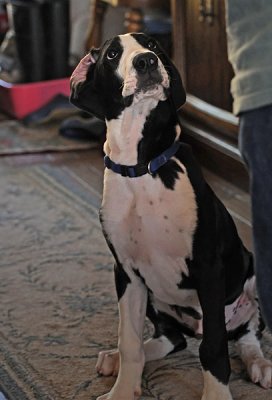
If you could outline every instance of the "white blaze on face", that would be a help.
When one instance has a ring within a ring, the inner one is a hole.
[[[127,33],[126,35],[119,35],[121,44],[124,50],[118,66],[117,73],[122,79],[124,82],[123,90],[122,93],[123,97],[129,96],[135,93],[137,89],[138,79],[138,75],[133,65],[133,60],[137,55],[150,52],[152,51],[141,46],[134,37]],[[158,57],[158,69],[162,77],[162,82],[152,88],[145,93],[150,96],[152,94],[158,98],[158,100],[165,100],[164,89],[169,87],[169,78],[167,73],[160,59]]]

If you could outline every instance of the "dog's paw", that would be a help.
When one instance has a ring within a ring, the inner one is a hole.
[[[272,362],[263,358],[260,357],[253,360],[250,363],[247,368],[251,379],[254,383],[259,383],[263,388],[267,389],[272,388]]]
[[[98,359],[96,365],[96,370],[100,375],[107,376],[116,376],[118,375],[119,367],[119,351],[117,350],[114,350],[110,351],[103,351],[99,352],[98,357]],[[98,399],[100,400],[104,400],[104,397],[102,397]],[[106,400],[108,398],[106,397],[105,397]]]

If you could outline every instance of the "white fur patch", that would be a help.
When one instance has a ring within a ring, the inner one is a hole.
[[[118,345],[120,358],[119,360],[120,364],[118,366],[117,353],[111,355],[111,360],[106,360],[110,353],[100,353],[100,358],[98,359],[97,368],[99,372],[106,374],[115,373],[119,368],[117,380],[110,392],[98,398],[97,400],[107,399],[116,400],[132,400],[141,395],[141,381],[142,373],[145,361],[145,357],[143,343],[143,334],[147,300],[147,290],[140,280],[134,275],[124,294],[118,303],[119,309],[119,340]]]
[[[114,119],[106,122],[107,126],[107,138],[104,147],[105,153],[116,163],[127,165],[133,165],[137,163],[138,152],[137,151],[139,141],[142,139],[142,132],[147,116],[158,104],[158,100],[151,97],[140,103],[132,105],[124,110],[118,119]]]
[[[179,178],[176,182],[175,191],[167,190],[159,178],[155,179],[148,175],[133,179],[125,179],[109,170],[105,171],[103,204],[102,202],[104,226],[123,266],[129,272],[133,268],[137,268],[156,298],[164,303],[182,305],[182,292],[177,285],[181,280],[182,273],[188,274],[185,258],[192,256],[192,242],[197,220],[197,208],[194,193],[187,174],[179,173]],[[178,201],[178,208],[174,205]]]

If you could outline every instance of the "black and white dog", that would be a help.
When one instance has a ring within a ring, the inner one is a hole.
[[[105,120],[107,127],[107,138],[104,146],[105,158],[104,192],[100,216],[105,237],[115,259],[115,276],[120,316],[118,350],[99,353],[97,371],[104,375],[118,375],[115,385],[108,394],[100,396],[98,400],[133,400],[141,395],[141,375],[146,361],[159,359],[172,352],[179,351],[186,347],[185,335],[201,337],[200,356],[204,378],[204,388],[202,400],[232,400],[228,385],[230,370],[227,339],[235,339],[241,357],[253,382],[257,382],[265,388],[271,387],[272,364],[263,357],[259,342],[260,318],[256,296],[252,257],[242,244],[230,215],[206,183],[189,147],[179,141],[180,130],[177,118],[177,110],[185,101],[185,94],[178,71],[156,42],[145,34],[129,34],[118,36],[106,42],[101,49],[93,49],[79,64],[71,78],[71,101],[79,107]],[[155,326],[154,336],[143,343],[143,331],[146,314]]]

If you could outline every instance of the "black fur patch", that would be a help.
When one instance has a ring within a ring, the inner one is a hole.
[[[176,305],[171,305],[170,308],[176,312],[178,316],[182,317],[183,314],[185,314],[192,317],[193,318],[197,320],[201,320],[202,319],[202,315],[192,307],[184,307]]]
[[[147,163],[152,159],[156,157],[172,145],[176,137],[176,126],[178,122],[176,113],[171,106],[170,100],[168,99],[165,101],[160,101],[155,109],[152,110],[150,114],[146,119],[142,133],[143,137],[138,144],[138,163]],[[178,179],[178,173],[184,173],[181,167],[173,160],[169,160],[166,164],[159,169],[156,174],[153,175],[154,178],[160,178],[167,189],[174,190],[176,180]]]
[[[243,246],[232,218],[229,214],[225,207],[215,195],[204,179],[201,170],[193,156],[190,146],[182,144],[177,154],[177,157],[185,167],[196,196],[198,219],[197,229],[194,236],[193,247],[193,256],[191,260],[187,260],[187,265],[189,270],[190,276],[200,277],[200,270],[208,276],[213,273],[209,262],[205,265],[205,260],[216,250],[221,263],[219,267],[225,272],[226,285],[226,297],[225,304],[231,304],[242,292],[245,281],[254,274],[252,256],[250,252]],[[186,278],[181,283],[179,287],[186,287]]]
[[[183,272],[182,274],[180,283],[176,284],[179,289],[197,289],[197,281],[194,277],[195,272],[194,269],[194,265],[190,259],[186,257],[185,261],[188,268],[189,274],[189,276],[186,276]]]
[[[179,348],[179,350],[186,348],[186,340],[183,335],[182,330],[183,328],[181,324],[172,317],[165,313],[155,310],[151,302],[149,296],[147,307],[147,316],[154,325],[155,331],[153,337],[158,338],[163,335],[167,337],[168,339],[174,346]],[[192,333],[190,330],[191,335],[192,337]]]
[[[115,279],[115,284],[117,293],[118,301],[120,301],[126,290],[127,286],[127,285],[131,283],[131,281],[129,277],[123,268],[124,267],[120,264],[118,264],[116,263],[114,267]]]
[[[133,269],[133,270],[136,276],[138,276],[141,280],[144,285],[146,285],[145,279],[143,277],[140,273],[138,269],[134,268]]]
[[[235,329],[230,331],[228,331],[228,340],[234,340],[236,341],[240,339],[240,338],[248,333],[249,333],[248,324],[248,322],[239,326]]]
[[[121,78],[117,76],[116,71],[123,52],[123,48],[119,37],[116,37],[111,40],[108,40],[99,51],[99,55],[96,64],[91,64],[87,73],[86,81],[82,82],[77,90],[71,92],[71,102],[82,109],[97,116],[98,118],[107,120],[116,119],[127,106],[131,104],[131,98],[124,99],[122,96],[122,86],[123,82]],[[112,59],[108,59],[111,51],[117,51],[117,56]]]
[[[115,38],[106,42],[102,49],[96,65],[94,80],[94,84],[99,96],[100,101],[103,106],[105,114],[106,120],[117,119],[126,106],[121,93],[123,81],[119,78],[115,72],[117,68],[123,52],[123,48],[119,37],[115,37]],[[118,51],[118,56],[112,60],[108,60],[107,55],[112,50]]]
[[[178,178],[178,173],[183,173],[183,171],[179,165],[174,161],[173,160],[169,160],[165,165],[158,170],[158,174],[160,178],[164,184],[167,189],[174,190],[176,181],[179,177]]]

